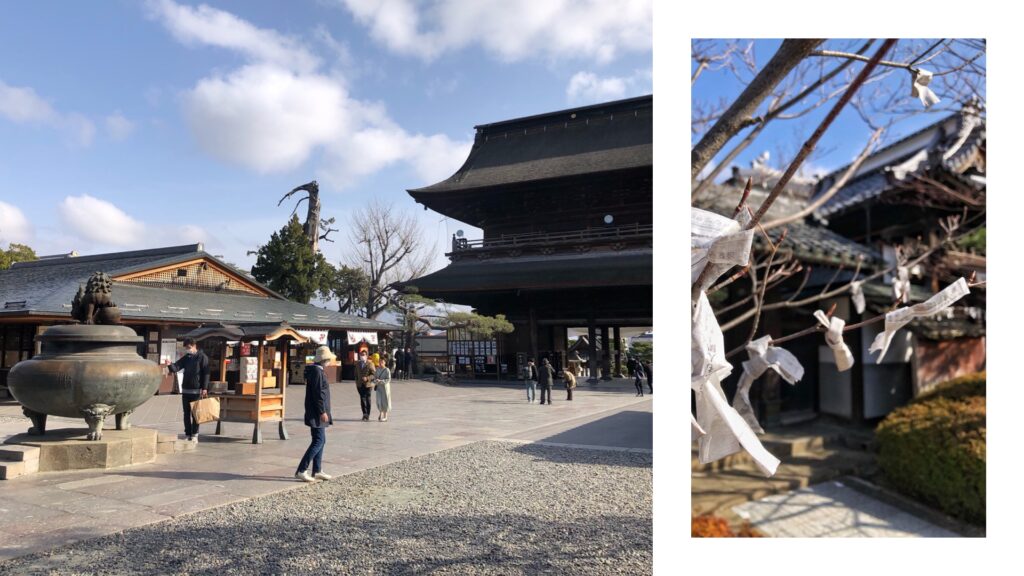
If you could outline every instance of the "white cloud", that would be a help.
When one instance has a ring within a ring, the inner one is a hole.
[[[44,100],[30,87],[17,87],[8,85],[0,81],[0,114],[17,123],[28,123],[32,122],[47,123],[55,121],[58,116],[49,103]]]
[[[602,77],[592,72],[584,71],[578,72],[571,77],[566,89],[567,98],[570,103],[581,104],[602,102],[650,92],[652,75],[650,70],[639,70],[630,76],[624,77]]]
[[[32,226],[19,208],[10,204],[0,201],[0,244],[19,243],[27,243],[33,236]]]
[[[287,68],[304,71],[315,69],[319,64],[319,59],[297,40],[282,35],[273,30],[261,29],[227,12],[205,5],[195,8],[178,4],[170,0],[152,0],[147,4],[152,17],[161,21],[177,40],[187,45],[201,44],[231,49],[242,53],[254,61],[270,63]]]
[[[48,249],[51,245],[53,253],[62,253],[74,250],[84,253],[127,248],[138,249],[202,242],[206,242],[212,237],[203,227],[189,224],[146,223],[108,201],[85,194],[77,196],[68,196],[56,207],[60,227],[45,244]]]
[[[129,120],[118,111],[106,117],[105,122],[107,132],[110,137],[116,141],[120,141],[129,137],[133,132],[135,128],[135,124]]]
[[[260,29],[230,14],[205,6],[194,9],[165,0],[151,3],[155,15],[181,42],[202,43],[234,49],[248,56],[251,62],[234,70],[211,75],[198,81],[183,97],[186,120],[200,147],[216,158],[265,174],[299,168],[318,152],[322,152],[322,162],[317,170],[328,184],[341,187],[390,165],[405,163],[423,180],[436,180],[450,175],[467,156],[471,142],[454,141],[443,135],[410,134],[390,118],[384,106],[351,98],[342,77],[317,70],[317,61],[306,47],[271,30]],[[320,41],[333,40],[319,34]],[[290,65],[295,61],[304,63],[300,66]]]
[[[92,121],[78,113],[60,113],[30,87],[20,87],[12,86],[0,81],[0,115],[15,123],[22,124],[38,124],[53,127],[63,132],[70,144],[84,147],[91,145],[95,132],[95,127]]]
[[[603,63],[614,59],[622,51],[650,51],[652,46],[653,7],[651,0],[572,0],[548,1],[526,0],[437,0],[427,3],[417,3],[410,0],[340,0],[359,22],[368,28],[372,37],[393,51],[430,60],[445,52],[477,44],[504,61],[516,61],[537,56],[552,58],[596,60]]]
[[[325,144],[351,130],[352,116],[345,91],[328,77],[314,74],[298,74],[270,64],[257,64],[243,67],[225,76],[214,76],[203,79],[186,95],[186,116],[193,133],[206,151],[218,158],[242,165],[262,173],[293,169],[306,161],[314,147]]]
[[[63,225],[68,231],[85,240],[113,246],[138,246],[144,238],[145,224],[133,218],[112,203],[85,194],[80,196],[68,196],[58,205],[58,215]]]

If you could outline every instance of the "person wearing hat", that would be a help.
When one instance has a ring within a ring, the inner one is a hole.
[[[548,359],[544,358],[538,372],[538,385],[540,389],[540,404],[545,404],[545,398],[548,405],[551,405],[551,395],[554,376],[554,371]]]
[[[304,422],[311,430],[311,442],[298,466],[295,477],[306,482],[312,482],[316,480],[330,480],[331,476],[323,472],[321,468],[323,450],[326,442],[326,428],[334,423],[329,409],[331,405],[329,384],[323,367],[336,358],[328,346],[319,346],[315,354],[315,363],[305,367],[304,375],[306,384]],[[306,469],[312,464],[312,476]]]

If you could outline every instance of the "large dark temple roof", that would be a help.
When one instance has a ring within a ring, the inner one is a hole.
[[[475,142],[465,163],[456,173],[444,181],[422,188],[408,190],[415,200],[428,205],[433,197],[447,193],[475,191],[489,188],[634,169],[651,169],[653,161],[652,131],[653,96],[646,96],[476,126]]]
[[[591,288],[605,286],[649,286],[653,283],[652,273],[653,267],[652,250],[632,250],[615,253],[602,253],[524,258],[498,258],[487,260],[469,260],[456,262],[441,270],[408,282],[396,284],[400,289],[415,286],[419,291],[434,295],[447,292],[493,291],[498,290]]]

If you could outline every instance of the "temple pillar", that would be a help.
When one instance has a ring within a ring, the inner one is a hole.
[[[622,342],[620,334],[620,327],[616,325],[613,329],[613,335],[615,346],[615,362],[613,374],[619,378],[623,378],[622,367]]]
[[[589,374],[588,383],[595,384],[599,383],[598,374],[596,339],[596,328],[593,319],[588,319],[588,323],[587,327],[588,333],[588,370]]]
[[[530,353],[531,357],[535,360],[536,365],[540,366],[540,359],[538,355],[538,342],[537,325],[536,310],[531,304],[529,311],[529,331]]]
[[[611,381],[612,380],[611,367],[610,328],[608,326],[604,326],[601,331],[602,333],[602,356],[601,360],[602,376],[602,380]]]

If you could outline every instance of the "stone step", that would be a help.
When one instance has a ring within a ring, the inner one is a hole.
[[[0,480],[8,480],[29,474],[38,473],[39,465],[39,459],[34,460],[18,461],[8,461],[0,462]]]
[[[19,445],[0,445],[0,461],[9,461],[16,462],[29,461],[33,460],[38,462],[40,455],[39,447]]]
[[[748,501],[757,500],[770,495],[802,488],[848,474],[870,474],[876,469],[873,455],[856,450],[836,449],[785,458],[772,478],[765,478],[752,462],[741,462],[726,470],[710,471],[696,471],[692,473],[691,505],[693,514],[713,513],[735,523],[740,520],[732,511],[733,507]]]

